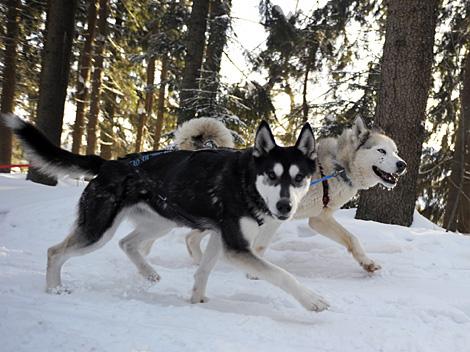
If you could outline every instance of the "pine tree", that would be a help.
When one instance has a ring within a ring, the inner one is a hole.
[[[165,54],[162,59],[161,65],[160,76],[160,84],[158,96],[157,116],[155,124],[154,141],[153,149],[158,150],[160,146],[160,141],[162,132],[165,110],[166,90],[168,77],[169,63],[169,58],[167,54]]]
[[[36,125],[46,136],[53,143],[59,146],[62,129],[64,107],[69,76],[72,43],[74,38],[75,12],[77,5],[77,0],[50,0],[49,5],[47,19],[47,33],[42,62]],[[35,182],[51,185],[57,184],[56,179],[42,174],[34,169],[30,169],[27,178]]]
[[[456,132],[456,141],[450,179],[449,178],[450,185],[444,217],[444,224],[445,228],[453,231],[458,231],[464,233],[470,233],[470,136],[470,50],[468,50],[464,60],[462,77],[463,85],[460,96],[460,102],[461,106],[459,122]]]
[[[93,43],[95,35],[97,15],[97,0],[90,0],[89,3],[87,18],[87,28],[85,34],[84,33],[85,41],[84,46],[80,56],[80,65],[78,73],[76,93],[75,92],[76,112],[75,122],[73,128],[72,153],[79,153],[82,142],[82,137],[85,126],[85,107],[86,107],[89,94],[88,89],[88,84],[90,76]]]
[[[99,0],[99,17],[97,25],[97,31],[95,41],[95,43],[93,70],[90,107],[88,117],[86,154],[94,154],[96,149],[97,139],[98,118],[100,107],[100,99],[102,87],[102,74],[104,62],[104,56],[107,32],[107,18],[109,13],[108,0]]]
[[[220,87],[220,73],[222,57],[227,40],[227,33],[230,23],[231,0],[213,0],[210,5],[210,12],[209,33],[200,82],[200,92],[199,103],[202,107],[201,115],[208,116],[214,116],[219,112],[217,106],[217,97]]]
[[[20,0],[8,0],[7,25],[7,29],[5,39],[5,48],[2,87],[2,92],[0,106],[0,113],[6,113],[13,112],[15,107],[16,74],[17,58],[18,26],[18,9],[20,5]],[[11,164],[12,148],[12,136],[11,132],[7,127],[0,123],[0,164]],[[9,168],[4,169],[0,168],[0,173],[6,173],[11,172]]]
[[[205,37],[209,5],[209,0],[193,0],[192,10],[188,25],[188,29],[186,41],[186,47],[187,51],[185,59],[185,65],[180,92],[180,104],[178,118],[178,125],[193,118],[196,112],[196,108],[194,105],[194,100],[197,96],[199,80],[201,73],[202,62],[205,45]]]
[[[145,131],[148,118],[151,116],[152,112],[154,92],[155,66],[156,57],[150,56],[147,59],[148,63],[147,68],[147,76],[145,92],[144,110],[139,115],[139,120],[136,139],[135,152],[140,152],[141,150]]]
[[[393,191],[389,193],[376,189],[362,192],[356,216],[358,218],[408,226],[412,223],[417,195],[417,183],[424,132],[425,110],[431,82],[431,69],[433,58],[433,46],[439,0],[411,0],[407,1],[391,0],[388,5],[385,41],[381,66],[381,85],[375,119],[375,123],[396,141],[400,154],[408,164],[408,170]]]

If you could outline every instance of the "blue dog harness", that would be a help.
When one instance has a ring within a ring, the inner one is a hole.
[[[328,179],[330,179],[338,176],[345,172],[345,168],[340,168],[336,170],[331,174],[325,176],[324,173],[322,165],[319,162],[318,164],[321,177],[322,178],[311,181],[310,186],[313,186],[321,182],[322,182],[323,190],[323,195],[322,199],[323,207],[327,208],[330,200],[329,195],[329,188]]]
[[[317,179],[311,181],[310,186],[311,187],[319,183],[338,176],[344,172],[346,171],[343,169],[339,169],[341,170],[337,170],[330,174]]]
[[[139,166],[146,161],[147,161],[153,157],[160,155],[169,153],[174,151],[175,150],[168,149],[166,150],[162,150],[154,152],[143,154],[136,158],[129,161],[129,165],[134,166],[132,167],[137,167]]]

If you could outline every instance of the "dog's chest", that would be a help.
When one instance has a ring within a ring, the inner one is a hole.
[[[323,202],[324,190],[321,183],[311,187],[307,194],[302,199],[294,218],[304,218],[319,215],[324,207]],[[328,207],[335,210],[340,208],[352,198],[356,195],[357,191],[356,189],[336,179],[328,181],[328,199],[329,197]]]

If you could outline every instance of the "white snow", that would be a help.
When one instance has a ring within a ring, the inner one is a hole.
[[[91,254],[70,260],[64,267],[63,280],[73,291],[70,295],[49,295],[44,292],[46,253],[48,247],[62,240],[73,222],[76,204],[85,184],[72,181],[54,187],[40,186],[23,180],[23,176],[1,176],[0,181],[0,351],[270,351],[362,351],[470,351],[470,237],[447,233],[418,216],[411,228],[354,220],[352,210],[339,211],[338,220],[361,239],[368,254],[384,267],[379,273],[367,275],[343,248],[320,235],[313,235],[305,221],[294,221],[284,225],[266,255],[270,260],[291,272],[305,285],[326,298],[332,307],[323,313],[308,312],[283,292],[264,282],[247,280],[244,275],[223,262],[218,265],[209,280],[208,293],[210,300],[207,304],[191,305],[189,299],[195,269],[185,251],[184,236],[188,230],[180,229],[157,242],[149,259],[163,278],[153,287],[144,282],[116,243],[131,227],[124,223],[114,239],[103,248]]]

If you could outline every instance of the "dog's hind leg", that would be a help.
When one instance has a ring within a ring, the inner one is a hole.
[[[111,239],[121,221],[122,216],[118,216],[113,222],[111,226],[102,233],[101,236],[95,233],[91,237],[83,225],[74,226],[74,228],[68,237],[67,237],[60,243],[48,249],[48,254],[46,278],[46,283],[47,291],[51,293],[60,293],[64,290],[61,287],[61,269],[65,262],[72,257],[79,256],[89,253],[101,247]]]
[[[156,221],[148,222],[148,220],[144,220],[140,222],[136,221],[139,224],[137,228],[124,238],[120,240],[119,245],[136,267],[138,271],[143,277],[152,282],[157,282],[161,279],[158,274],[147,261],[144,256],[145,252],[145,247],[151,240],[152,244],[155,240],[167,234],[169,230],[177,226],[173,223],[155,213],[151,216],[157,216]]]
[[[46,278],[47,290],[52,292],[61,285],[61,280],[60,275],[63,264],[71,257],[83,255],[99,248],[111,239],[122,219],[123,215],[119,200],[121,196],[120,191],[120,185],[106,182],[106,177],[98,176],[89,183],[82,195],[79,203],[78,218],[71,234],[62,242],[48,249],[48,260]]]
[[[203,254],[201,248],[201,243],[202,239],[209,233],[206,231],[193,230],[185,237],[185,241],[188,252],[190,255],[192,259],[194,264],[200,264]]]
[[[355,259],[366,271],[371,272],[381,269],[381,267],[368,257],[358,239],[335,220],[330,210],[324,210],[319,216],[309,218],[309,225],[315,230],[321,234],[345,246]]]
[[[205,293],[207,285],[208,278],[210,273],[214,267],[222,253],[222,241],[219,233],[212,232],[210,235],[210,238],[205,251],[203,255],[199,266],[194,276],[195,281],[193,287],[191,299],[190,298],[191,303],[202,303],[206,301]]]

